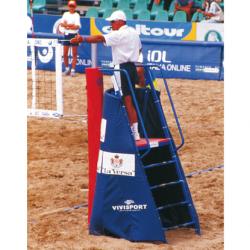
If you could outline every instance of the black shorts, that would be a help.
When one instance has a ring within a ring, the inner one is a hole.
[[[78,34],[68,34],[66,35],[65,33],[64,38],[64,40],[67,40],[65,41],[63,41],[63,45],[66,46],[73,46],[71,47],[75,46],[79,46],[78,42],[77,44],[70,43],[70,40],[76,36]]]
[[[130,80],[132,84],[133,89],[135,89],[135,84],[138,84],[139,80],[138,81],[138,76],[135,64],[132,62],[128,62],[126,63],[122,63],[119,68],[127,71],[130,78]],[[124,96],[131,95],[131,93],[127,77],[124,72],[121,72],[121,87],[123,95]]]

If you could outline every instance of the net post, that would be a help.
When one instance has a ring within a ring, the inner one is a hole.
[[[97,66],[97,45],[96,43],[92,43],[91,46],[91,54],[92,68],[96,68]]]
[[[31,59],[31,97],[31,102],[27,108],[27,116],[33,116],[51,118],[60,118],[63,114],[63,96],[62,73],[62,44],[58,43],[58,39],[51,38],[47,39],[45,35],[43,38],[28,38],[27,42],[27,46],[30,47],[30,56],[28,57],[29,61]],[[50,98],[51,103],[49,103],[47,99],[46,102],[41,101],[42,98],[47,98],[45,92],[41,93],[44,95],[39,95],[41,80],[39,77],[40,73],[40,69],[44,68],[40,65],[45,62],[40,58],[47,56],[48,54],[50,59],[46,58],[47,61],[55,60],[54,65],[52,61],[51,63],[54,68],[55,73],[52,80],[47,81],[48,79],[44,77],[42,78],[43,84],[45,87],[45,83],[50,83],[53,88],[56,88],[52,92],[53,97]],[[44,55],[40,53],[38,49],[43,47],[47,47],[48,49]],[[50,105],[50,107],[47,106]]]
[[[56,65],[55,64],[56,70],[56,104],[57,110],[60,115],[63,115],[63,91],[62,74],[62,45],[59,43],[57,43],[55,47]]]
[[[86,73],[87,93],[87,99],[88,121],[88,146],[89,178],[89,182],[88,205],[88,223],[90,223],[91,214],[92,210],[96,181],[96,177],[98,157],[100,145],[100,132],[102,115],[103,95],[103,76],[101,71],[97,68],[86,68],[85,73]]]
[[[35,56],[36,58],[35,51],[35,46],[31,39],[30,38],[31,54],[31,61],[32,77],[32,102],[31,109],[34,110],[35,110],[36,106],[36,73],[35,75],[36,69],[36,60]]]

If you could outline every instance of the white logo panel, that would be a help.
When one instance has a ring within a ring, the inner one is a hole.
[[[107,152],[103,152],[103,157],[102,168],[101,172],[104,174],[114,175],[129,176],[135,176],[135,155],[133,154],[113,153]]]

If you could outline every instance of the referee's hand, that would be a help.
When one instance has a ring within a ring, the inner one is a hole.
[[[85,40],[84,39],[81,35],[77,34],[75,37],[70,40],[70,43],[74,44],[81,43]]]

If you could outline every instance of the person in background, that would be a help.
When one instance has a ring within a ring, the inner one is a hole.
[[[77,49],[79,44],[71,44],[70,41],[78,32],[81,27],[80,20],[80,16],[76,11],[76,9],[77,5],[75,1],[69,0],[68,5],[69,11],[65,12],[62,17],[60,26],[64,28],[64,39],[65,41],[63,42],[64,48],[63,52],[65,69],[64,74],[67,75],[75,76],[75,70],[77,59]],[[68,56],[70,46],[72,49],[72,56],[73,56],[71,68],[70,70]]]
[[[208,2],[205,9],[205,11],[201,10],[196,10],[199,12],[203,14],[206,18],[207,19],[202,21],[202,22],[206,22],[215,23],[219,22],[220,23],[224,22],[224,14],[222,9],[219,4],[220,4],[221,0],[213,0],[208,6]],[[209,9],[208,7],[209,5]]]
[[[210,0],[204,0],[203,4],[202,5],[202,9],[206,12],[208,12],[210,7],[210,5],[212,1]]]
[[[126,25],[126,16],[124,12],[120,10],[116,10],[106,20],[110,22],[112,30],[108,34],[102,35],[95,35],[83,37],[77,34],[75,38],[71,39],[71,43],[87,42],[88,43],[102,43],[106,46],[110,46],[112,51],[112,58],[113,64],[115,69],[123,69],[127,71],[131,81],[133,89],[136,86],[134,85],[139,83],[138,75],[135,63],[137,63],[139,59],[139,54],[142,47],[140,38],[135,29]],[[128,81],[126,75],[122,72],[115,72],[117,84],[119,86],[121,86],[122,94],[123,101],[127,111],[132,133],[135,140],[140,140],[140,136],[138,130],[138,119],[136,111],[134,106]]]
[[[168,10],[170,5],[172,1],[173,0],[151,0],[149,3],[149,10],[151,10],[153,5],[158,5],[162,3],[163,2],[164,2],[163,4],[163,8],[164,10]]]
[[[194,5],[194,1],[192,0],[176,0],[175,3],[175,8],[174,13],[176,13],[176,11],[182,11],[186,12],[187,16],[187,20],[189,21],[191,20],[193,5]]]

